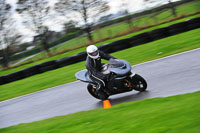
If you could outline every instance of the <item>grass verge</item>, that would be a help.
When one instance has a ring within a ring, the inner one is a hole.
[[[106,39],[106,40],[110,38],[119,38],[119,37],[134,31],[139,28],[140,30],[143,26],[143,28],[147,26],[157,25],[163,22],[165,22],[175,18],[173,16],[170,9],[169,9],[159,13],[155,13],[142,16],[132,20],[132,27],[126,22],[117,23],[103,28],[98,29],[98,28],[92,33],[95,42],[100,40],[102,41]],[[89,43],[86,37],[81,36],[71,40],[67,42],[50,49],[52,55],[57,55],[57,54],[65,52],[70,50],[79,48],[84,45],[84,46]],[[20,63],[21,64],[30,63],[27,65],[25,65],[21,67],[15,69],[15,68],[11,70],[11,69],[0,74],[1,75],[9,74],[10,73],[21,70],[27,67],[37,64],[47,61],[52,60],[52,59],[47,56],[46,52],[41,52],[41,53],[30,59],[24,62]],[[183,16],[195,13],[195,12],[199,11],[200,1],[191,1],[193,2],[186,3],[177,7],[176,6],[177,15],[178,15],[177,19],[182,16]],[[53,59],[57,59],[62,57],[60,56],[55,56],[57,57],[53,57]],[[67,52],[64,57],[69,56],[71,55]],[[15,62],[11,62],[10,64],[11,64]],[[30,64],[32,62],[34,62],[35,63]],[[47,58],[49,59],[45,59],[43,58]],[[36,64],[35,62],[36,60],[37,62]],[[0,70],[4,70],[2,69],[0,68]],[[40,59],[44,59],[44,60],[42,60]],[[18,66],[20,65],[15,65]]]
[[[54,133],[95,133],[93,132],[102,133],[114,133],[118,132],[123,133],[128,133],[132,132],[141,133],[159,133],[163,132],[178,133],[199,133],[200,129],[199,122],[200,124],[200,116],[199,114],[200,110],[199,105],[200,107],[200,92],[191,93],[183,95],[173,96],[165,98],[159,98],[147,99],[139,101],[133,102],[124,103],[119,105],[114,106],[109,109],[99,109],[71,114],[69,115],[56,117],[36,122],[26,124],[22,124],[2,129],[0,129],[0,132],[5,133]]]
[[[58,55],[43,59],[43,60],[36,61],[32,63],[20,66],[19,67],[10,69],[3,71],[0,72],[0,75],[4,75],[12,73],[17,71],[22,70],[28,67],[45,62],[52,60],[60,59],[66,57],[74,55],[83,51],[85,51],[86,47],[82,47],[84,48],[81,48],[67,52],[66,52],[62,54],[58,54]],[[110,43],[114,41],[115,41],[131,37],[135,35],[137,35],[141,33],[150,31],[154,29],[165,27],[175,23],[181,22],[186,20],[189,19],[197,17],[200,17],[200,14],[199,14],[197,15],[196,15],[188,17],[178,20],[168,23],[156,26],[143,30],[126,35],[112,39],[108,40],[95,44],[96,45],[98,46],[103,44]],[[42,57],[40,56],[46,54],[43,52],[37,55],[37,56],[30,59],[22,63],[28,62],[33,60],[37,60],[37,58]]]
[[[110,38],[119,34],[121,34],[124,32],[126,32],[131,29],[134,29],[138,27],[143,27],[148,25],[152,25],[159,24],[159,23],[167,21],[173,18],[173,16],[171,12],[171,10],[166,10],[161,13],[157,14],[150,14],[136,18],[132,20],[131,19],[132,27],[125,21],[125,22],[118,23],[111,25],[105,27],[98,30],[98,29],[92,34],[94,38],[94,41],[104,38]],[[177,7],[176,6],[177,15],[179,16],[193,13],[197,11],[199,11],[200,1],[195,1],[187,3],[186,3]],[[71,48],[74,47],[78,45],[79,47],[80,43],[86,42],[84,43],[89,43],[87,39],[87,37],[81,37],[79,38],[74,40],[70,42],[64,44],[57,47],[52,51],[59,51],[67,48]]]
[[[200,33],[200,29],[196,29],[191,31],[159,40],[149,43],[135,47],[130,48],[125,50],[114,53],[112,55],[118,58],[123,59],[129,61],[132,65],[152,60],[156,59],[181,52],[193,49],[198,48],[200,47],[200,38],[199,40]],[[83,69],[85,69],[85,62],[81,62],[76,64],[75,64],[58,69],[50,71],[40,74],[24,79],[0,86],[0,101],[6,100],[12,98],[45,89],[66,83],[68,83],[76,80],[74,74],[79,71]]]

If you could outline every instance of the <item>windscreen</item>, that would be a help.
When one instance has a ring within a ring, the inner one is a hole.
[[[122,62],[118,61],[114,59],[110,59],[108,63],[109,68],[120,68],[125,67],[125,64]]]

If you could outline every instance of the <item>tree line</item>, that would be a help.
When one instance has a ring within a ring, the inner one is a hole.
[[[68,33],[78,29],[77,27],[81,25],[81,29],[86,33],[89,41],[93,43],[93,38],[91,33],[93,29],[92,29],[95,23],[101,17],[105,16],[107,11],[110,9],[108,2],[105,0],[58,0],[53,6],[49,4],[49,0],[17,0],[17,6],[15,10],[23,19],[23,25],[27,28],[34,32],[35,35],[40,42],[41,48],[49,54],[50,54],[48,42],[49,36],[48,34],[50,30],[48,26],[45,25],[45,22],[55,20],[55,17],[61,16],[65,22],[58,22],[63,24],[64,30]],[[22,39],[24,38],[20,33],[17,24],[16,20],[13,19],[12,14],[12,8],[10,4],[6,3],[6,0],[1,0],[0,3],[0,55],[3,59],[3,67],[8,67],[9,63],[9,58],[15,51],[16,44],[20,44]],[[122,5],[120,6],[128,13],[127,7],[128,5],[126,0],[121,0]],[[174,16],[176,16],[176,12],[172,2],[169,0],[169,3],[172,3],[172,12]],[[151,3],[156,1],[153,0],[142,0],[147,3],[149,2]],[[127,19],[127,23],[131,25],[130,19]]]

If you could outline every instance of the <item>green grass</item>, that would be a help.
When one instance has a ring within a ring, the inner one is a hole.
[[[42,63],[47,61],[59,59],[69,56],[76,54],[80,52],[85,51],[86,47],[82,47],[84,48],[81,48],[71,51],[61,54],[59,54],[55,56],[43,59],[44,60],[37,61],[33,63],[28,64],[20,66],[20,67],[10,69],[3,71],[0,72],[0,75],[4,75],[18,71],[34,65]],[[102,42],[96,44],[94,44],[98,46],[103,44],[110,43],[114,41],[126,38],[128,38],[141,33],[150,31],[154,29],[165,27],[175,23],[181,22],[195,17],[200,17],[200,14],[197,15],[185,18],[178,20],[168,23],[157,26],[140,31],[136,32],[123,36],[112,39]],[[28,60],[28,61],[38,59],[36,58],[40,58],[46,56],[45,52],[42,52],[42,53],[33,58]]]
[[[148,25],[152,25],[160,23],[168,20],[173,18],[171,11],[172,10],[167,10],[157,15],[153,14],[151,14],[137,18],[137,19],[132,20],[132,24],[136,27],[139,27]],[[93,34],[94,38],[97,39],[106,37],[113,36],[122,32],[124,32],[130,29],[129,25],[125,22],[121,22],[121,23],[114,24],[101,29]],[[196,2],[193,2],[182,5],[177,7],[177,12],[178,16],[180,16],[184,14],[188,14],[193,13],[199,10],[200,10],[199,5],[200,7],[200,1]],[[99,31],[101,35],[101,37],[99,37],[99,36]],[[155,19],[156,17],[156,21]]]
[[[102,28],[96,31],[92,34],[95,40],[97,40],[100,38],[110,37],[126,31],[130,29],[129,25],[125,22],[120,22],[122,23],[113,24],[113,25]],[[137,27],[145,26],[148,25],[152,25],[160,23],[168,20],[173,18],[173,17],[170,10],[167,10],[155,16],[157,19],[156,23],[155,21],[152,14],[140,17],[135,20],[132,20],[133,25]],[[177,7],[177,12],[179,16],[184,14],[188,14],[193,13],[200,10],[200,1],[194,1],[196,2],[191,2]],[[82,44],[83,42],[87,43],[88,42],[86,37],[81,37],[77,40],[74,40],[57,47],[53,50],[57,51],[62,50],[71,47],[79,46],[81,42]],[[169,16],[171,17],[166,17]]]
[[[173,17],[170,10],[167,10],[157,15],[153,14],[148,15],[140,17],[135,20],[132,21],[133,25],[137,27],[157,24],[168,20],[173,18]],[[93,32],[93,36],[95,40],[98,40],[102,38],[109,37],[116,35],[122,32],[124,32],[130,29],[129,25],[125,22],[121,22],[121,23],[110,25],[112,26],[108,26],[101,29],[97,29],[97,31]],[[52,54],[53,53],[66,49],[76,48],[83,44],[88,42],[87,37],[77,37],[77,38],[68,42],[58,46],[51,49]],[[200,1],[194,1],[196,2],[191,2],[177,7],[177,12],[179,16],[184,14],[188,14],[193,13],[199,10],[200,2]],[[36,64],[54,59],[57,59],[61,57],[65,57],[70,55],[72,55],[67,53],[65,54],[61,54],[64,56],[58,56],[51,58],[46,59],[42,61],[40,61]],[[42,58],[47,57],[44,51],[42,53],[28,60],[28,61],[33,60],[37,60],[38,58]],[[33,65],[26,65],[25,67],[21,67],[14,70],[8,70],[8,71],[3,73],[2,75],[8,74],[9,73],[14,72],[17,70],[21,70],[26,67],[34,65],[35,63],[31,64]],[[148,28],[150,29],[145,31],[148,31],[151,29],[154,29],[159,27],[163,27],[164,25],[163,26],[161,25],[162,26],[157,26],[153,28]],[[175,21],[166,25],[165,23],[165,26],[169,26],[168,25],[173,23],[180,22],[180,21]],[[130,34],[131,36],[141,33],[139,32],[135,32],[137,33]],[[110,42],[114,39],[110,40],[105,42]],[[119,38],[115,38],[118,40],[119,40],[120,36]],[[180,20],[182,21],[186,19],[184,19]],[[122,39],[123,38],[126,36],[122,37]],[[156,21],[155,19],[156,17]]]
[[[198,29],[187,32],[174,36],[155,41],[153,42],[128,49],[114,53],[112,55],[118,58],[123,59],[129,61],[132,65],[135,64],[141,63],[147,61],[156,59],[177,53],[193,49],[198,48],[200,47],[200,29]],[[85,69],[85,62],[81,62],[76,64],[71,65],[58,69],[50,71],[40,74],[24,79],[0,86],[0,101],[27,94],[34,92],[52,87],[66,83],[68,83],[76,80],[74,74],[79,71],[83,69]]]
[[[196,29],[198,30],[195,30],[184,33],[174,36],[163,39],[143,45],[129,49],[119,52],[114,53],[111,55],[125,59],[131,63],[132,64],[137,64],[143,62],[144,62],[171,55],[177,53],[178,53],[200,47],[200,39],[199,37],[200,33],[200,29]]]
[[[200,108],[200,92],[196,92],[194,93],[169,97],[165,98],[159,98],[147,99],[139,101],[125,103],[111,107],[110,109],[99,109],[88,111],[84,111],[68,115],[56,117],[44,120],[26,124],[22,124],[2,129],[0,129],[0,132],[5,133],[95,133],[133,133],[131,132],[140,133],[199,133],[200,129],[200,114],[199,116]]]

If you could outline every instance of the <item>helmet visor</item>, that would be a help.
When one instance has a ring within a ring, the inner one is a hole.
[[[89,55],[93,56],[97,56],[98,55],[98,51],[94,51],[96,52],[89,53]]]

